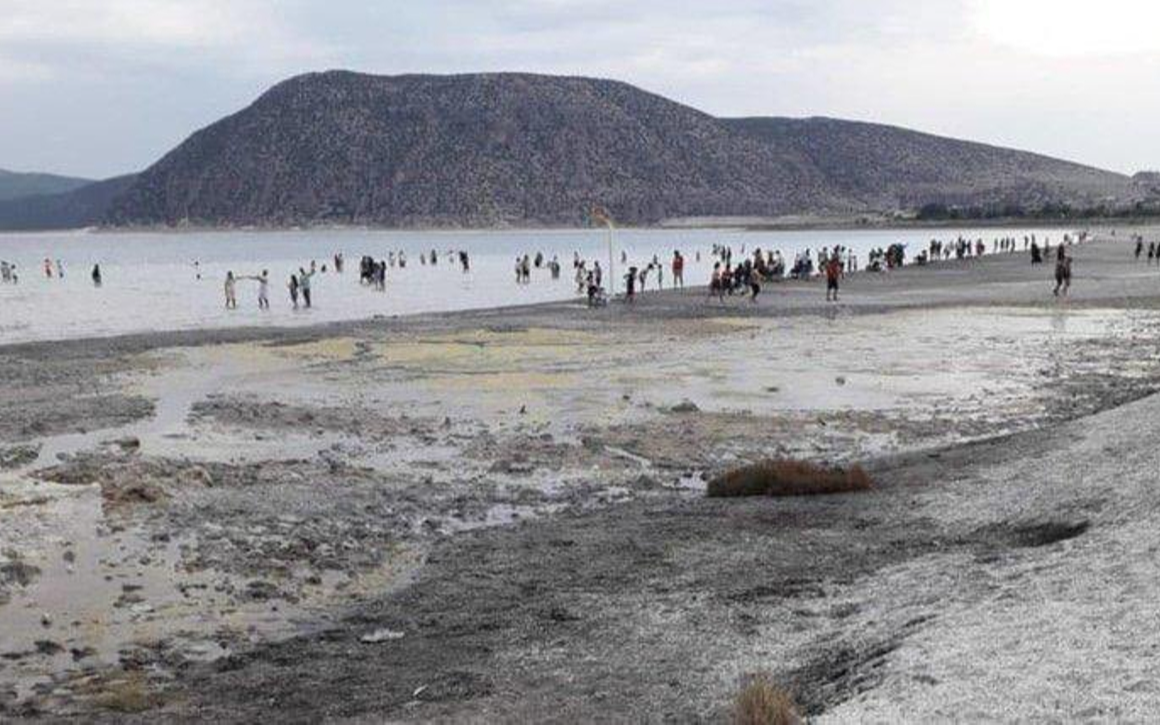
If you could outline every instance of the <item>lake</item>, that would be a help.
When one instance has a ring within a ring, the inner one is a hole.
[[[26,341],[94,337],[149,331],[265,325],[296,325],[394,315],[485,308],[571,299],[575,294],[572,267],[573,253],[608,266],[607,234],[599,230],[406,232],[402,231],[314,230],[306,231],[127,233],[100,232],[0,233],[0,259],[18,265],[19,284],[0,284],[0,344]],[[911,257],[932,239],[981,238],[988,242],[1002,236],[1061,239],[1066,230],[1034,228],[976,229],[942,229],[801,231],[683,230],[619,230],[614,238],[617,275],[623,274],[622,249],[632,264],[645,264],[656,255],[667,265],[675,248],[686,256],[686,284],[705,285],[711,270],[713,244],[731,245],[739,261],[741,249],[779,249],[789,262],[799,250],[845,245],[855,252],[864,266],[868,250],[898,242],[906,244]],[[293,311],[285,286],[291,272],[314,261],[331,269],[334,253],[343,252],[346,262],[345,274],[316,274],[313,285],[314,309]],[[364,253],[380,259],[400,249],[408,256],[406,269],[388,269],[385,293],[359,285],[358,262]],[[239,275],[257,275],[264,269],[271,273],[271,310],[257,310],[257,282],[243,280],[238,283],[238,310],[225,310],[222,286],[227,270]],[[560,280],[552,281],[547,269],[534,269],[531,285],[514,283],[514,258],[539,251],[559,258],[563,269]],[[470,253],[471,271],[465,275],[446,253],[462,249]],[[63,262],[64,278],[46,278],[42,267],[45,257]],[[94,263],[102,266],[103,286],[97,290],[89,278]],[[439,251],[439,265],[420,265],[421,252]]]

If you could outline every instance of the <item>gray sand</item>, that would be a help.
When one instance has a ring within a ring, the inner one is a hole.
[[[72,715],[85,719],[319,720],[693,720],[722,718],[744,675],[765,670],[792,690],[804,711],[823,720],[1144,719],[1159,707],[1151,604],[1158,594],[1151,435],[1160,384],[1160,269],[1131,261],[1127,243],[1110,241],[1077,247],[1071,299],[1051,298],[1050,264],[1032,268],[1020,254],[851,277],[839,305],[825,305],[820,282],[768,285],[760,301],[708,302],[702,290],[644,295],[634,306],[592,311],[570,304],[333,325],[312,329],[174,333],[0,348],[0,607],[0,715]],[[801,499],[717,501],[703,498],[703,477],[769,455],[867,464],[878,485],[872,493]]]

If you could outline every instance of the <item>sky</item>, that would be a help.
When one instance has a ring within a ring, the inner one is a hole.
[[[143,169],[197,129],[244,107],[272,84],[297,73],[338,68],[385,74],[522,71],[606,77],[623,80],[716,115],[828,116],[880,122],[1034,151],[1128,173],[1160,167],[1160,4],[1152,0],[719,0],[700,2],[667,0],[0,0],[0,168],[105,177]]]

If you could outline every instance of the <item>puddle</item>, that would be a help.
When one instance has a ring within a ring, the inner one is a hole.
[[[20,551],[22,561],[41,570],[27,587],[15,587],[0,619],[0,654],[7,666],[0,670],[0,685],[14,686],[18,699],[31,695],[37,687],[97,668],[116,664],[136,647],[153,648],[161,644],[192,660],[209,660],[231,653],[235,646],[306,632],[326,619],[329,608],[370,591],[380,593],[405,583],[418,562],[418,552],[400,549],[382,568],[353,577],[337,571],[324,571],[315,579],[298,605],[281,599],[251,601],[237,593],[246,591],[247,579],[211,570],[187,570],[182,552],[192,541],[185,538],[158,540],[139,525],[103,514],[101,496],[96,487],[71,488],[66,492],[54,491],[49,502],[0,539],[5,551]],[[47,489],[64,488],[42,484]]]

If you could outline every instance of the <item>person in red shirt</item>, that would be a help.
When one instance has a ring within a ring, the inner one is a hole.
[[[832,255],[825,265],[825,272],[827,288],[826,295],[827,301],[838,301],[839,281],[843,273],[842,264],[837,255]]]

